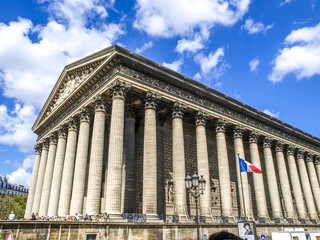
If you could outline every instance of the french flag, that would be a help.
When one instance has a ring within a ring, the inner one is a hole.
[[[262,174],[263,173],[262,170],[261,170],[250,163],[241,158],[239,158],[240,170],[242,172],[253,172]]]

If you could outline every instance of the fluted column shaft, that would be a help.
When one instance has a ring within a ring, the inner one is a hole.
[[[148,92],[145,99],[145,109],[144,132],[144,139],[143,162],[143,213],[152,215],[157,214],[157,156],[156,121],[156,110],[157,104],[160,98],[154,93]]]
[[[48,155],[45,173],[43,186],[42,191],[41,200],[39,210],[39,215],[42,216],[47,216],[48,210],[49,199],[50,195],[52,180],[54,162],[56,154],[57,146],[57,138],[56,133],[55,133],[50,136],[50,141],[49,146]]]
[[[196,117],[196,136],[197,158],[197,163],[198,175],[203,177],[206,181],[207,182],[206,187],[204,191],[204,193],[200,198],[200,214],[203,215],[211,215],[211,207],[212,205],[210,181],[211,181],[210,177],[209,168],[208,151],[207,147],[206,128],[207,114],[201,111],[199,111]]]
[[[174,200],[175,208],[175,214],[180,215],[186,215],[186,197],[185,178],[186,174],[185,169],[185,159],[184,144],[183,125],[183,121],[182,119],[184,114],[185,108],[183,104],[176,102],[173,107],[172,120],[172,145],[173,177]]]
[[[315,165],[315,167],[318,179],[319,185],[320,183],[320,156],[316,156]]]
[[[230,173],[229,172],[229,163],[228,159],[225,132],[227,124],[226,120],[224,119],[219,119],[217,123],[216,124],[216,138],[217,146],[218,164],[219,176],[220,194],[222,214],[222,216],[232,216],[233,214],[231,195]]]
[[[312,156],[309,154],[307,154],[306,159],[306,164],[310,181],[311,185],[311,187],[315,202],[317,211],[320,211],[320,189],[314,165],[313,160],[313,156]]]
[[[318,218],[315,204],[314,199],[312,192],[306,167],[304,160],[304,152],[300,151],[299,151],[297,155],[297,160],[300,178],[304,195],[310,219],[316,219]]]
[[[271,148],[271,144],[272,140],[269,136],[264,138],[263,146],[263,150],[266,169],[266,173],[267,177],[269,194],[271,203],[272,212],[273,218],[283,218],[282,213],[280,198],[279,191],[276,174],[275,171],[274,163]]]
[[[58,139],[56,155],[55,160],[53,173],[52,180],[50,196],[48,210],[48,215],[51,216],[56,216],[58,212],[58,207],[60,195],[61,183],[65,154],[67,140],[67,132],[65,127],[64,126],[60,126],[58,130]]]
[[[65,216],[70,214],[70,202],[71,198],[73,181],[74,167],[76,152],[77,141],[78,129],[78,124],[75,118],[70,118],[68,121],[68,134],[66,147],[65,158],[62,176],[62,182],[60,191],[58,213],[59,216]]]
[[[105,207],[106,211],[110,214],[121,214],[122,177],[123,163],[123,157],[124,135],[124,113],[125,95],[127,91],[127,88],[124,83],[117,80],[109,87],[110,92],[113,94],[112,107],[110,126],[109,144],[108,159],[108,167],[106,195]]]
[[[73,215],[78,214],[83,216],[83,207],[85,191],[86,173],[88,156],[89,144],[90,129],[91,113],[89,109],[84,107],[79,112],[80,118],[79,135],[78,139],[75,166],[73,183],[71,203],[70,206],[70,214]]]
[[[31,217],[33,204],[35,193],[37,179],[39,168],[40,161],[41,155],[41,148],[38,144],[36,145],[35,146],[35,151],[36,149],[35,157],[32,174],[31,178],[29,191],[28,193],[28,197],[25,214],[24,218],[29,218]]]
[[[42,144],[42,151],[41,156],[40,163],[37,180],[36,185],[36,187],[34,199],[32,210],[35,214],[39,212],[40,203],[42,191],[42,189],[44,177],[46,165],[48,154],[48,143],[46,139]]]
[[[283,152],[283,146],[284,146],[282,142],[278,142],[276,146],[276,157],[280,181],[280,185],[282,194],[282,197],[284,201],[285,213],[285,217],[291,219],[295,218],[294,217],[294,210],[292,194],[287,171],[285,160]]]
[[[263,178],[262,174],[253,174],[254,188],[258,214],[258,217],[265,218],[269,217],[268,216],[266,197]],[[261,165],[258,146],[257,142],[259,137],[258,133],[254,132],[251,132],[249,139],[249,143],[250,153],[251,163],[258,168],[262,170]]]
[[[240,125],[235,127],[233,136],[234,138],[234,144],[235,154],[236,164],[237,174],[238,184],[238,188],[240,203],[241,212],[240,216],[243,216],[251,218],[253,215],[251,210],[252,208],[250,198],[249,189],[248,178],[247,173],[241,173],[240,170],[239,161],[239,157],[243,159],[245,159],[245,157],[242,136],[243,138],[244,128]]]
[[[134,205],[131,203],[135,201],[135,191],[134,180],[135,172],[134,168],[135,164],[135,124],[136,122],[135,117],[135,113],[134,109],[128,109],[127,107],[127,112],[128,116],[125,120],[125,147],[126,169],[125,189],[124,202],[124,211],[127,212],[133,212],[134,210]]]
[[[100,213],[101,191],[103,163],[103,158],[105,127],[105,118],[106,108],[104,98],[99,95],[94,98],[93,103],[95,106],[94,121],[93,125],[92,138],[90,158],[89,172],[88,181],[88,186],[86,206],[86,212],[90,215]]]
[[[290,178],[292,186],[293,194],[295,201],[298,213],[299,220],[300,219],[307,219],[307,214],[305,204],[303,199],[303,195],[299,177],[295,159],[294,154],[294,148],[290,146],[289,146],[287,150],[287,158],[289,173]]]

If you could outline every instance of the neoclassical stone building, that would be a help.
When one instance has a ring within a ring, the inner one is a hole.
[[[207,180],[205,192],[200,198],[200,215],[205,216],[207,222],[235,222],[242,216],[260,222],[280,222],[311,223],[317,222],[320,209],[320,139],[306,133],[182,75],[118,46],[113,46],[66,66],[60,76],[32,129],[38,136],[34,166],[25,217],[30,217],[32,212],[45,216],[57,216],[95,214],[106,212],[110,215],[110,221],[123,221],[123,213],[145,213],[148,221],[159,221],[159,215],[178,215],[180,222],[188,222],[195,213],[195,200],[187,193],[184,180],[187,174],[192,175],[196,172]],[[263,170],[263,174],[240,173],[238,155]]]

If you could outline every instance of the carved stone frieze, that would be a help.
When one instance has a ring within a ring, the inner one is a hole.
[[[284,144],[285,145],[283,141],[277,141],[275,151],[278,152],[283,152],[284,148]]]
[[[244,133],[245,129],[242,125],[236,125],[233,130],[233,138],[242,138]]]
[[[272,137],[268,136],[267,136],[263,138],[263,145],[262,143],[263,148],[271,148],[272,146],[272,141],[273,141]]]
[[[208,116],[209,115],[205,112],[203,111],[198,111],[196,116],[195,119],[196,120],[195,123],[196,126],[200,125],[205,126],[207,122]]]
[[[256,131],[251,131],[249,135],[249,143],[257,143],[260,136],[260,134]]]
[[[95,111],[99,111],[106,112],[106,101],[105,97],[99,94],[100,95],[96,95],[91,102],[94,106]]]
[[[59,127],[57,131],[58,131],[58,137],[61,138],[66,138],[67,136],[67,128],[63,125],[59,126]]]
[[[131,84],[125,82],[119,81],[121,80],[116,80],[110,85],[108,89],[112,94],[113,98],[125,98],[125,96],[128,91],[131,87]]]
[[[215,124],[216,128],[216,132],[225,132],[226,128],[228,123],[226,119],[220,118],[220,120],[219,118]]]
[[[146,93],[144,100],[145,105],[145,109],[156,109],[157,107],[157,105],[161,98],[158,94],[150,91]]]
[[[180,102],[175,102],[172,107],[172,118],[177,118],[175,117],[183,118],[185,112],[186,106],[186,105]]]
[[[41,154],[42,148],[41,149],[41,144],[38,144],[34,145],[34,147],[36,154]]]
[[[289,145],[286,150],[286,155],[288,156],[292,155],[290,156],[294,155],[295,151],[295,147],[293,145]]]

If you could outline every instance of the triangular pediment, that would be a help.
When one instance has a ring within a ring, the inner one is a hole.
[[[82,86],[98,71],[113,54],[115,50],[113,46],[99,52],[78,61],[68,65],[64,68],[58,80],[45,104],[40,113],[32,129],[34,131],[40,125],[50,117],[52,113],[53,113],[67,101],[69,97],[75,93]]]

